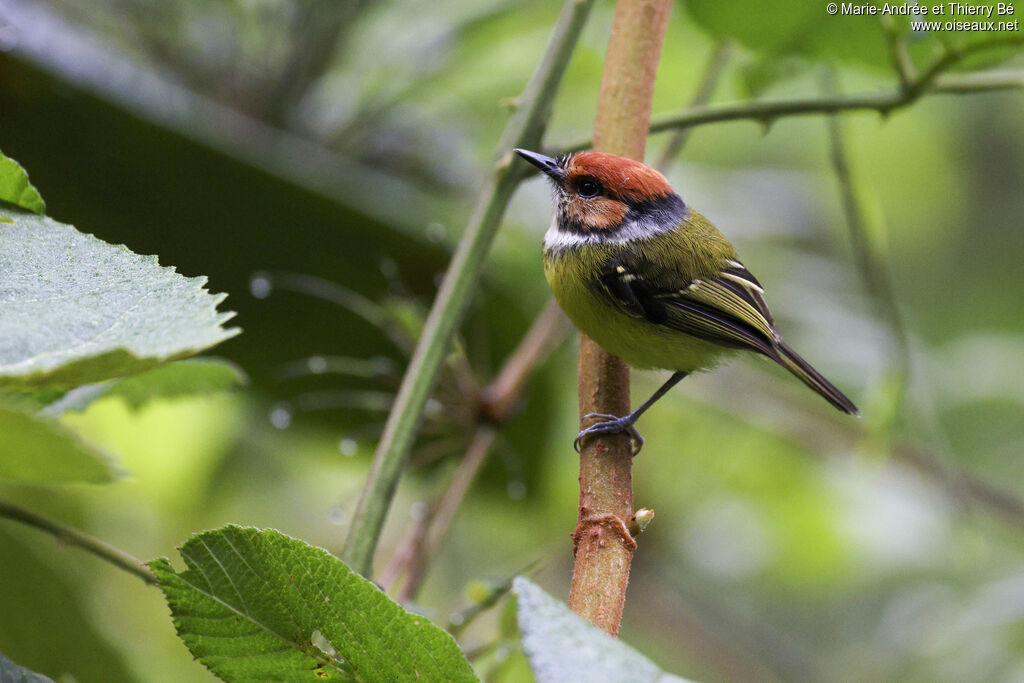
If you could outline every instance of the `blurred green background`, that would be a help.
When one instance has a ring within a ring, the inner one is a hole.
[[[0,0],[0,149],[26,167],[54,218],[210,281],[245,332],[215,351],[241,365],[252,384],[237,394],[153,404],[134,412],[114,398],[64,420],[113,452],[133,475],[114,486],[24,487],[0,483],[0,495],[78,526],[140,557],[169,556],[190,533],[230,522],[274,528],[337,552],[407,353],[495,150],[510,104],[534,68],[559,9],[549,1],[195,0],[184,4],[151,0]],[[698,127],[668,175],[680,194],[725,231],[764,286],[785,338],[861,405],[862,420],[844,418],[783,372],[752,358],[686,381],[640,422],[648,442],[634,469],[636,503],[658,511],[636,555],[621,637],[670,671],[702,680],[1020,680],[1024,675],[1024,421],[1024,225],[1024,94],[1018,92],[928,97],[885,118],[870,112],[844,116],[845,139],[867,209],[874,250],[886,261],[905,341],[859,275],[822,116]],[[474,584],[504,579],[537,560],[536,580],[556,596],[567,596],[576,505],[575,342],[570,338],[537,371],[431,565],[417,608],[441,623],[471,600]],[[48,537],[4,521],[0,526],[0,650],[24,667],[85,682],[214,680],[176,638],[160,592]],[[823,3],[795,3],[757,12],[695,2],[674,7],[653,102],[655,114],[684,111],[721,36],[739,39],[712,101],[821,96],[821,70],[837,68],[844,92],[867,92],[896,84],[877,19],[826,16]],[[550,216],[548,189],[536,178],[522,185],[509,211],[459,341],[468,366],[481,384],[488,382],[548,299],[538,250]],[[467,443],[476,405],[449,376],[442,383],[386,528],[376,565],[380,571],[451,471]],[[550,151],[589,135],[613,4],[597,2],[559,95],[546,139]],[[497,607],[460,638],[487,680],[529,680]],[[370,360],[348,374],[310,373],[307,358],[320,355]],[[660,375],[636,373],[634,400],[654,390]],[[938,42],[914,36],[911,53],[924,64]],[[652,136],[647,159],[657,160],[671,133]],[[379,326],[352,311],[362,306],[390,322]]]

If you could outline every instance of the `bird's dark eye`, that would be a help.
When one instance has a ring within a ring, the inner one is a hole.
[[[577,193],[584,198],[592,198],[598,196],[601,192],[601,186],[597,181],[590,179],[583,180],[578,186]]]

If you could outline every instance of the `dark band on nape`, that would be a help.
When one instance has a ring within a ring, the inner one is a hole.
[[[676,225],[684,219],[689,210],[679,195],[674,193],[670,193],[652,198],[628,203],[630,208],[625,221],[644,221],[658,225],[671,226]]]

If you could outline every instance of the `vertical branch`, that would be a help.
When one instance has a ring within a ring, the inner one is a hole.
[[[520,177],[511,167],[511,148],[516,147],[534,147],[538,145],[559,85],[594,0],[566,0],[556,26],[541,61],[517,103],[517,109],[506,126],[497,149],[498,162],[479,196],[476,207],[460,240],[428,316],[388,418],[369,473],[354,514],[342,554],[353,569],[365,576],[371,576],[373,558],[385,519],[424,409],[451,341],[469,302],[495,234]]]
[[[569,600],[570,608],[592,623],[614,635],[618,633],[635,542],[626,525],[633,513],[631,470],[632,453],[630,438],[626,433],[586,439],[580,457],[580,501],[574,541],[575,564]],[[655,76],[672,0],[618,0],[607,52],[595,124],[594,149],[642,160],[644,156]],[[623,415],[630,411],[629,370],[621,360],[604,352],[595,342],[581,334],[578,389],[581,416],[592,412]]]

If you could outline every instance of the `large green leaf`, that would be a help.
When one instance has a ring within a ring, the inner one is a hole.
[[[235,335],[239,330],[221,327],[233,314],[216,311],[225,295],[214,295],[205,290],[205,278],[188,278],[158,264],[156,257],[136,255],[123,246],[114,246],[48,218],[15,211],[13,224],[0,223],[0,385],[23,390],[65,389],[148,370],[169,360],[190,356]]]
[[[188,569],[176,573],[165,558],[149,562],[165,593],[180,637],[196,658],[225,681],[476,681],[471,667],[451,636],[422,617],[408,612],[328,552],[272,530],[228,526],[191,537],[179,551]]]
[[[585,621],[527,579],[518,576],[513,583],[513,591],[517,597],[517,612],[523,647],[538,683],[563,683],[567,681],[586,681],[590,683],[686,683],[684,679],[665,672],[639,652]]]
[[[0,680],[4,683],[54,683],[52,679],[19,666],[15,664],[0,652]]]
[[[111,459],[100,450],[84,441],[52,420],[33,416],[19,411],[0,408],[0,478],[39,483],[74,482],[105,483],[119,479],[119,471]]]
[[[27,173],[18,163],[4,155],[0,151],[0,201],[6,202],[38,214],[45,213],[45,204],[36,188],[30,183]]]
[[[826,4],[799,0],[766,3],[749,0],[722,3],[711,0],[688,0],[686,7],[695,20],[716,37],[727,37],[735,39],[750,49],[772,56],[794,55],[821,56],[866,62],[880,65],[888,63],[888,51],[882,26],[877,17],[853,17],[831,16],[826,11]]]

